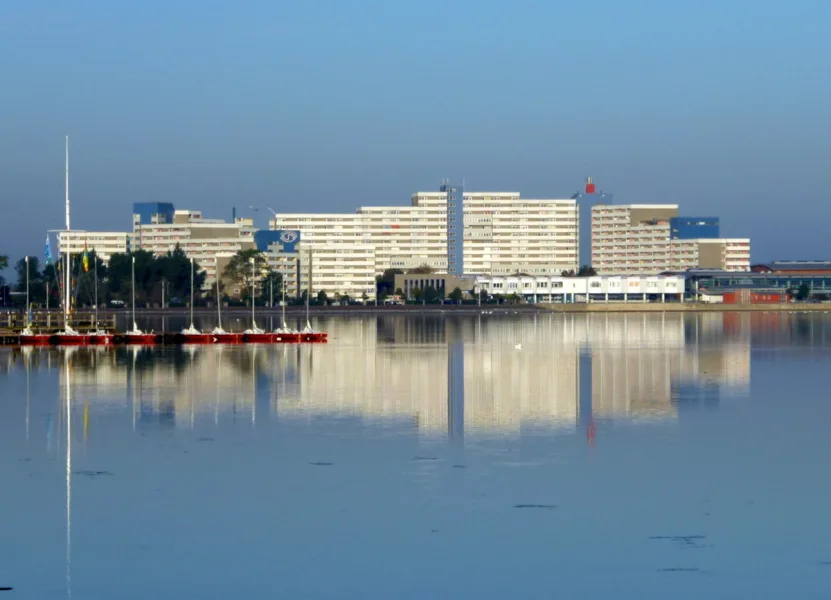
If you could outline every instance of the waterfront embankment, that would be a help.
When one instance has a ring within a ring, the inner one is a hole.
[[[622,312],[630,313],[649,312],[792,312],[831,312],[831,304],[801,303],[763,304],[716,304],[694,303],[608,303],[598,302],[587,304],[582,303],[554,304],[537,304],[541,309],[553,312],[572,313],[599,313]]]

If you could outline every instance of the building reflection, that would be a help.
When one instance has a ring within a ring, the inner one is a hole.
[[[718,404],[724,397],[746,394],[749,389],[752,339],[758,330],[766,343],[793,333],[794,316],[778,315],[776,324],[767,316],[745,313],[706,313],[699,315],[649,313],[611,314],[540,314],[535,317],[486,315],[458,318],[392,316],[327,320],[331,343],[320,345],[76,349],[73,358],[73,380],[78,396],[89,400],[91,410],[119,406],[131,412],[134,427],[195,428],[203,419],[249,421],[255,426],[259,419],[307,419],[315,417],[343,417],[403,423],[422,434],[461,440],[470,435],[517,435],[527,428],[593,435],[595,424],[603,421],[660,422],[677,419],[684,406],[699,403]],[[41,368],[61,368],[58,349],[25,349],[0,354],[0,364],[10,365],[22,359]],[[831,327],[813,321],[814,332],[799,339],[831,344]]]

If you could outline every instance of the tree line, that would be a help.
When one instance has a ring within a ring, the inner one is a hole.
[[[133,260],[135,260],[135,298],[137,306],[161,305],[163,301],[166,306],[185,306],[191,301],[191,261],[178,245],[162,256],[143,250],[112,254],[106,264],[91,250],[84,255],[73,255],[70,262],[73,302],[76,308],[91,307],[95,305],[96,291],[99,305],[116,302],[128,305],[132,302],[133,286],[132,278]],[[269,267],[264,254],[256,250],[244,250],[233,256],[223,271],[222,278],[240,289],[239,302],[250,303],[252,279],[258,302],[268,301],[272,289],[276,298],[281,291],[282,279],[278,273]],[[14,268],[17,277],[13,287],[17,293],[14,304],[25,304],[24,294],[27,288],[27,269],[30,302],[34,306],[56,308],[61,304],[61,291],[64,279],[63,262],[47,264],[41,268],[41,262],[36,256],[19,259]],[[207,275],[197,262],[193,262],[193,288],[195,304],[215,303],[216,289],[203,290]],[[0,270],[8,266],[8,258],[0,255]],[[222,283],[219,291],[224,300],[229,300]],[[252,257],[256,263],[252,273],[251,262]]]

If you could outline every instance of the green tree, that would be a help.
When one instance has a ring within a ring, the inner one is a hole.
[[[8,256],[4,255],[0,255],[0,271],[2,271],[8,267]],[[5,281],[4,277],[0,274],[0,286],[5,285]]]
[[[260,296],[264,304],[268,304],[272,299],[272,293],[275,302],[281,301],[282,297],[282,275],[277,271],[269,267],[268,271],[264,274],[261,285],[261,292]]]
[[[379,298],[385,297],[391,293],[394,287],[395,275],[404,273],[401,269],[393,268],[385,270],[382,275],[376,277],[376,293]]]
[[[803,301],[808,299],[811,293],[811,289],[809,285],[802,283],[797,289],[795,296],[796,300]]]
[[[582,265],[575,275],[578,277],[590,277],[597,276],[597,271],[590,265]]]
[[[424,290],[423,294],[425,302],[431,303],[440,300],[440,293],[435,287],[431,286],[427,286]]]
[[[396,296],[403,299],[404,295],[404,293],[402,289],[400,288],[396,288],[395,293]]]
[[[29,287],[30,303],[35,304],[45,302],[45,283],[42,275],[39,269],[40,265],[38,257],[31,256],[27,262],[25,258],[21,259],[16,263],[15,268],[17,275],[17,281],[16,288],[18,292],[26,293],[26,281],[27,265],[28,263],[29,281]]]
[[[328,300],[328,296],[324,290],[320,290],[317,294],[317,302],[320,304],[326,304]]]
[[[252,278],[255,289],[264,280],[270,271],[266,256],[264,253],[256,249],[248,249],[239,251],[234,255],[226,266],[223,272],[223,276],[235,284],[239,285],[241,292],[241,297],[247,300],[251,297]],[[253,258],[254,264],[253,270],[251,262]]]
[[[406,272],[409,274],[431,274],[435,272],[435,269],[434,269],[428,265],[424,264],[423,265],[410,269]]]
[[[459,287],[455,287],[449,295],[449,299],[458,304],[462,302],[463,296],[463,292]]]
[[[348,294],[343,294],[341,297],[341,299],[343,303],[348,305],[350,303],[351,299],[350,295]]]
[[[73,258],[73,275],[77,276],[74,292],[77,306],[93,306],[95,299],[96,271],[98,278],[98,296],[99,304],[105,303],[107,295],[106,284],[108,271],[107,267],[94,251],[88,251],[88,270],[83,269],[83,255]],[[44,268],[44,279],[47,279],[47,272]],[[50,294],[52,284],[50,280]]]
[[[191,285],[191,261],[177,243],[175,248],[163,256],[156,258],[157,281],[154,281],[153,287],[154,295],[158,292],[158,297],[161,298],[161,287],[163,282],[165,289],[165,296],[167,300],[177,298],[186,303],[190,301]],[[207,274],[199,268],[198,263],[194,263],[194,291],[195,295],[203,288]]]
[[[411,290],[411,294],[412,298],[416,301],[420,301],[422,294],[421,288],[416,287]]]

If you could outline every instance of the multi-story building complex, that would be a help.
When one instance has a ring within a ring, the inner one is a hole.
[[[750,266],[750,239],[719,239],[719,219],[714,217],[679,217],[677,204],[633,204],[629,205],[599,205],[592,207],[592,265],[600,275],[646,275],[697,268],[703,268],[733,271],[747,271]]]
[[[200,211],[182,210],[175,210],[172,204],[148,203],[135,203],[133,213],[133,232],[130,236],[130,249],[142,249],[161,255],[171,251],[178,245],[189,258],[193,258],[206,273],[205,288],[211,287],[216,280],[217,272],[228,259],[240,250],[255,248],[253,220],[236,218],[234,223],[228,223],[222,220],[204,218]]]
[[[462,257],[455,260],[463,274],[484,274],[504,275],[523,273],[538,275],[557,274],[577,267],[578,226],[576,201],[572,199],[521,199],[518,192],[464,192],[461,187],[445,185],[440,192],[418,192],[411,197],[411,206],[391,207],[362,207],[354,214],[278,214],[269,222],[272,230],[301,232],[300,249],[301,263],[308,250],[312,251],[312,288],[359,297],[363,294],[374,295],[375,276],[391,268],[406,270],[425,265],[440,273],[448,272],[448,250],[457,247],[459,239],[448,240],[447,203],[450,196],[459,195],[463,200]],[[328,257],[317,263],[314,257],[319,254]],[[364,272],[371,257],[372,268]],[[458,222],[461,215],[453,213]]]
[[[606,275],[621,275],[652,274],[670,270],[670,218],[678,216],[678,205],[671,204],[661,205],[600,205],[592,207],[592,254],[591,263],[598,273]]]
[[[128,252],[128,232],[92,232],[76,230],[58,232],[57,236],[58,242],[58,251],[62,253],[79,254],[85,251],[94,252],[104,263],[108,263],[112,254]]]
[[[750,239],[728,239],[719,238],[715,239],[670,239],[670,271],[682,271],[690,269],[709,269],[729,271],[748,271],[750,267]]]

